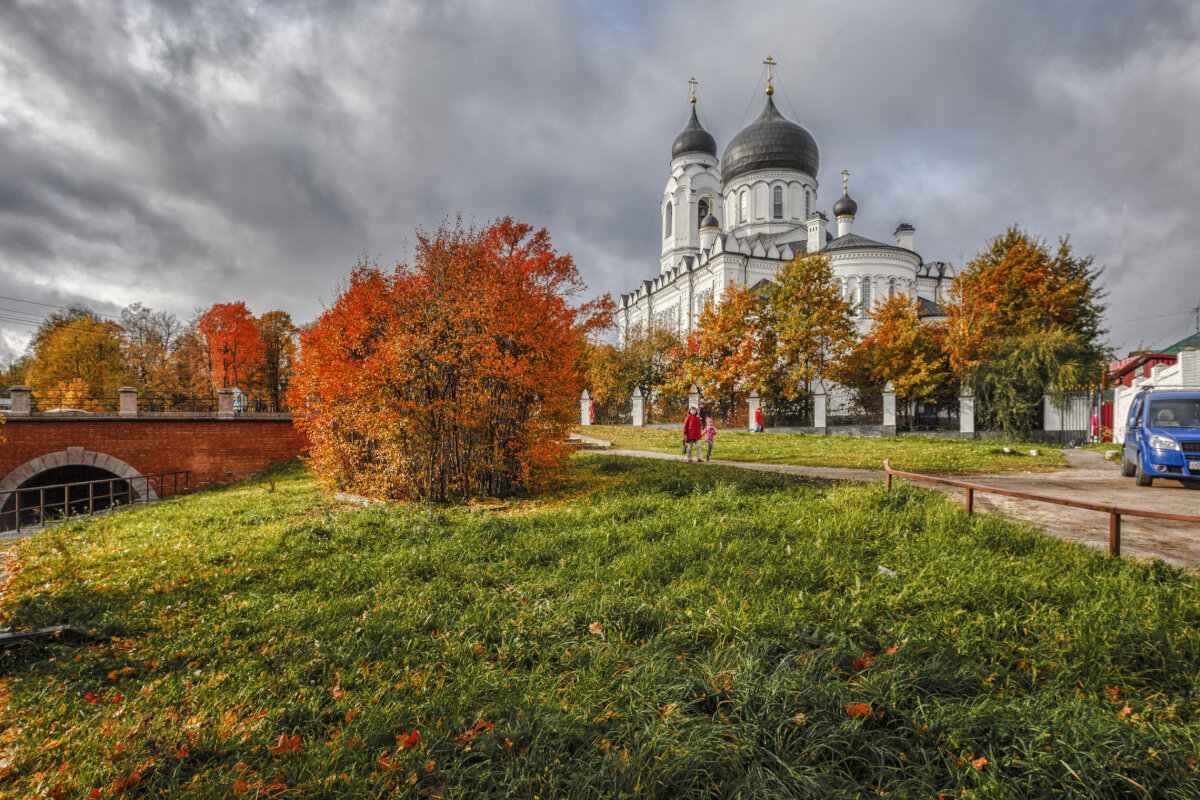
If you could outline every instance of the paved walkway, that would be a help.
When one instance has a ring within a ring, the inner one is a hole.
[[[1157,480],[1152,488],[1136,487],[1130,479],[1119,476],[1119,465],[1093,450],[1063,450],[1068,469],[1050,473],[992,473],[951,477],[982,485],[1129,508],[1200,515],[1200,491],[1176,481]],[[1046,534],[1089,547],[1107,550],[1109,518],[1105,513],[979,493],[975,495],[975,507],[982,511],[998,511],[1040,527]],[[1159,558],[1175,566],[1200,569],[1200,525],[1122,516],[1122,555],[1148,559]],[[884,479],[882,470],[813,467],[716,460],[688,467],[701,470],[713,465],[792,475],[816,481],[874,482]],[[682,455],[612,448],[599,451],[606,454],[682,462],[687,463]],[[966,491],[954,487],[921,484],[963,499]],[[592,443],[601,446],[609,443],[592,439]]]

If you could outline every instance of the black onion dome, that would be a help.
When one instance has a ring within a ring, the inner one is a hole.
[[[692,104],[690,120],[675,140],[672,147],[672,159],[687,153],[696,152],[716,156],[717,150],[715,138],[702,127],[697,117],[695,105]]]
[[[703,219],[700,225],[700,229],[713,228],[720,228],[719,222],[712,212],[710,211]]]
[[[841,217],[845,216],[854,217],[858,209],[857,203],[845,193],[834,205],[833,210],[835,217]]]
[[[769,94],[763,110],[757,119],[741,131],[731,140],[724,153],[721,168],[723,180],[727,183],[740,176],[756,170],[772,168],[796,169],[814,177],[817,173],[819,164],[819,152],[815,140],[803,127],[787,119],[776,108]]]

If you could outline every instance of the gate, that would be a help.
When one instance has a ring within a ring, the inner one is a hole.
[[[1064,445],[1079,445],[1091,441],[1092,426],[1091,422],[1094,414],[1099,424],[1102,402],[1101,394],[1098,387],[1086,387],[1079,389],[1062,392],[1057,399],[1048,399],[1044,404],[1044,435],[1048,441]]]

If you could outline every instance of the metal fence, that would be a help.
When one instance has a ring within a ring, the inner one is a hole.
[[[814,403],[812,395],[803,394],[790,402],[779,402],[763,406],[764,427],[768,429],[772,428],[795,427],[810,427],[814,425]]]
[[[188,492],[189,472],[182,471],[123,478],[116,477],[87,481],[20,488],[0,495],[0,531],[20,530],[80,516],[87,516],[121,505],[149,503],[152,490],[157,500]]]
[[[95,413],[112,413],[118,410],[119,396],[117,391],[103,391],[60,389],[36,390],[31,393],[30,400],[31,411],[42,413],[56,413],[76,411]]]
[[[628,398],[623,401],[617,401],[595,402],[593,407],[594,413],[593,423],[599,425],[632,425],[632,398]]]
[[[834,392],[828,395],[826,427],[865,425],[881,425],[883,421],[882,395],[871,395],[861,398],[850,392]]]
[[[689,407],[689,400],[687,396],[672,396],[654,392],[649,402],[645,404],[646,424],[665,423],[682,423],[687,414]]]
[[[706,398],[701,401],[700,415],[702,419],[711,417],[717,429],[745,429],[748,425],[748,392],[737,391],[719,398]]]
[[[138,413],[165,413],[170,412],[215,413],[218,407],[217,394],[210,391],[138,391]]]
[[[949,400],[939,401],[915,401],[911,402],[901,401],[897,403],[897,430],[913,432],[924,431],[960,431],[960,401],[957,397]]]

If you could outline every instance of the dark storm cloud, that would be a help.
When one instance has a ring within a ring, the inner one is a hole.
[[[1105,267],[1115,345],[1164,344],[1187,330],[1186,308],[1200,301],[1200,280],[1195,269],[1200,67],[1194,4],[1102,2],[743,4],[688,2],[363,2],[4,3],[0,11],[0,294],[57,304],[82,300],[109,314],[134,300],[185,315],[214,302],[244,298],[257,313],[280,306],[302,321],[316,315],[360,252],[379,255],[385,264],[403,257],[414,230],[458,213],[480,222],[505,214],[548,227],[558,248],[573,252],[592,289],[620,294],[658,272],[659,208],[672,140],[687,118],[687,77],[698,76],[701,116],[721,148],[762,106],[763,57],[776,56],[780,109],[812,131],[822,151],[820,206],[832,205],[845,167],[861,209],[855,231],[886,241],[900,220],[917,225],[917,247],[926,258],[962,262],[1014,222],[1052,241],[1063,235]],[[0,359],[21,349],[29,329],[0,321]]]

